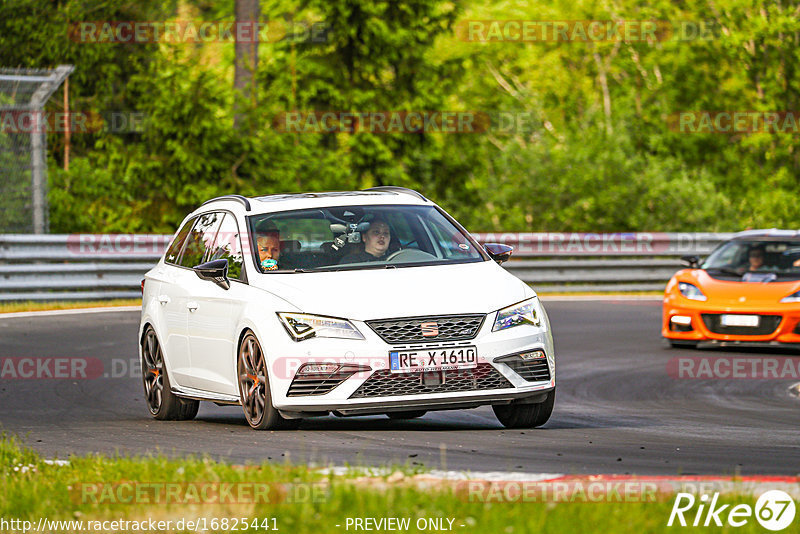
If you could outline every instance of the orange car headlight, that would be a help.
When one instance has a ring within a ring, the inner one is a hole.
[[[681,293],[685,298],[692,300],[702,301],[706,301],[707,298],[698,287],[692,284],[684,282],[680,282],[678,285]]]
[[[785,303],[791,303],[800,302],[800,291],[798,291],[794,293],[783,298],[782,298],[780,302]]]

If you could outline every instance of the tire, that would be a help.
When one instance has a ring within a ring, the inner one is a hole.
[[[163,353],[153,327],[148,326],[143,337],[141,357],[142,374],[145,398],[151,416],[158,420],[191,420],[197,415],[199,407],[199,401],[195,400],[183,399],[172,393],[167,370],[164,364]]]
[[[421,417],[425,415],[428,412],[424,410],[415,410],[417,411],[412,411],[390,412],[386,413],[387,417],[393,420],[402,420],[413,419]]]
[[[534,428],[544,425],[549,419],[553,410],[555,398],[555,389],[548,393],[547,399],[541,403],[531,404],[519,404],[497,405],[492,406],[495,415],[502,425],[507,428]]]
[[[241,405],[248,423],[253,429],[262,430],[295,429],[301,424],[301,419],[284,419],[272,404],[265,357],[258,341],[252,332],[248,332],[243,338],[240,344],[237,357],[237,372]]]

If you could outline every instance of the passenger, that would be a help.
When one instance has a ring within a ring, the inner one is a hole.
[[[382,261],[386,260],[391,238],[391,231],[389,226],[383,219],[376,219],[371,222],[369,229],[362,234],[364,246],[363,250],[351,253],[345,256],[341,259],[340,263],[356,263],[378,261]]]
[[[261,266],[264,271],[278,270],[281,250],[280,245],[280,233],[277,227],[271,221],[267,221],[256,226],[256,237],[259,260]]]

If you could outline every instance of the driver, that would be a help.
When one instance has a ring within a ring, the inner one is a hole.
[[[766,267],[764,263],[765,257],[765,250],[762,246],[757,246],[750,249],[748,259],[748,266],[747,270],[751,272],[765,269]]]
[[[369,229],[363,234],[364,250],[351,253],[343,257],[340,263],[354,263],[378,261],[383,261],[387,259],[387,253],[391,238],[391,231],[389,226],[383,219],[374,219],[371,223]]]
[[[256,227],[256,239],[260,265],[264,271],[278,270],[278,263],[281,251],[280,244],[280,234],[278,228],[272,223],[268,221]]]

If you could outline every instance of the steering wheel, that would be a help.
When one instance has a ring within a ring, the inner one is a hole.
[[[422,262],[436,259],[436,256],[417,249],[401,249],[389,255],[386,260],[388,262],[394,262],[398,263],[402,261],[417,261]]]

